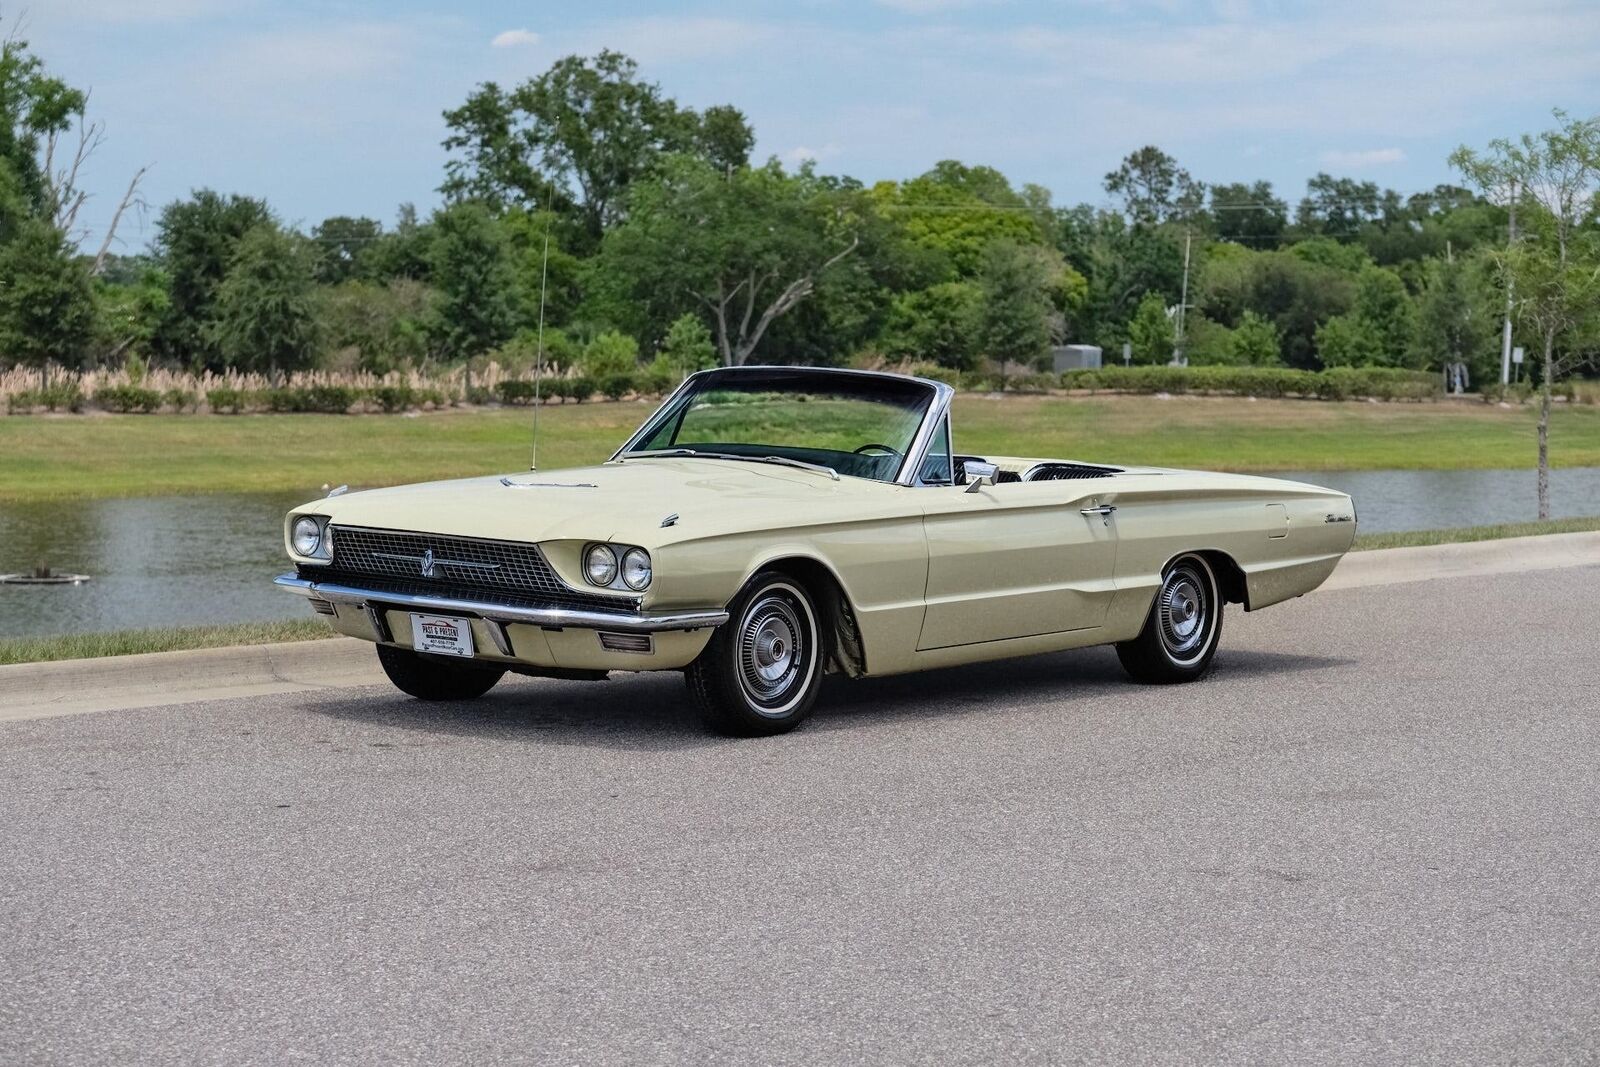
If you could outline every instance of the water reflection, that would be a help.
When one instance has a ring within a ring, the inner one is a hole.
[[[76,587],[0,586],[0,637],[304,617],[305,605],[271,586],[271,578],[285,569],[280,532],[283,512],[315,494],[244,494],[0,504],[0,573],[30,570],[39,565],[92,575],[92,582]]]
[[[1349,493],[1356,502],[1361,532],[1369,533],[1448,528],[1534,521],[1537,517],[1535,471],[1531,470],[1357,471],[1277,472],[1277,476],[1313,483]],[[1558,469],[1551,472],[1551,495],[1553,518],[1600,516],[1600,467]]]

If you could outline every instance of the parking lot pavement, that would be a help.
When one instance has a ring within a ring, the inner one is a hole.
[[[747,742],[705,737],[690,717],[677,676],[620,677],[604,683],[509,682],[478,704],[426,706],[379,687],[321,691],[0,724],[0,1062],[1049,1062],[1117,1060],[1327,1062],[1593,1061],[1600,1056],[1600,644],[1600,566],[1324,592],[1256,615],[1229,614],[1217,672],[1197,686],[1133,687],[1105,648],[910,677],[829,683],[816,719],[791,736]]]

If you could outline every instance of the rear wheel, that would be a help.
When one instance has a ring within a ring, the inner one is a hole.
[[[685,671],[690,694],[708,728],[734,736],[766,736],[785,732],[798,726],[811,712],[819,688],[825,652],[816,609],[808,592],[789,576],[771,570],[756,575],[730,607],[730,620],[716,631],[702,653]]]
[[[1220,638],[1224,603],[1212,566],[1200,555],[1185,555],[1172,562],[1166,571],[1143,629],[1135,639],[1115,645],[1124,670],[1136,681],[1154,684],[1166,684],[1198,680],[1210,669]]]
[[[437,656],[426,656],[407,649],[388,645],[377,645],[377,651],[380,664],[391,682],[402,691],[416,698],[431,701],[453,701],[474,699],[488,692],[505,674],[505,668],[487,667],[469,661],[458,664]]]

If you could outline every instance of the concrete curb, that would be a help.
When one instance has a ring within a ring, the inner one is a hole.
[[[1348,554],[1320,589],[1330,590],[1438,579],[1525,572],[1600,564],[1600,532],[1576,532],[1453,544],[1365,551]]]
[[[378,684],[385,681],[369,643],[343,638],[0,666],[0,722],[306,690]]]
[[[100,711],[123,710],[245,696],[382,684],[386,682],[370,645],[347,637],[326,640],[0,666],[0,723]],[[1446,545],[1357,552],[1346,557],[1321,589],[1334,590],[1600,564],[1600,531]]]

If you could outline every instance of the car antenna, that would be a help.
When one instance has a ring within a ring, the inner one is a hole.
[[[537,471],[537,448],[541,399],[542,368],[544,360],[543,336],[546,301],[550,231],[554,217],[553,194],[553,173],[547,183],[547,198],[545,203],[546,223],[544,234],[541,270],[541,288],[537,329],[532,438],[530,453],[530,471]]]

